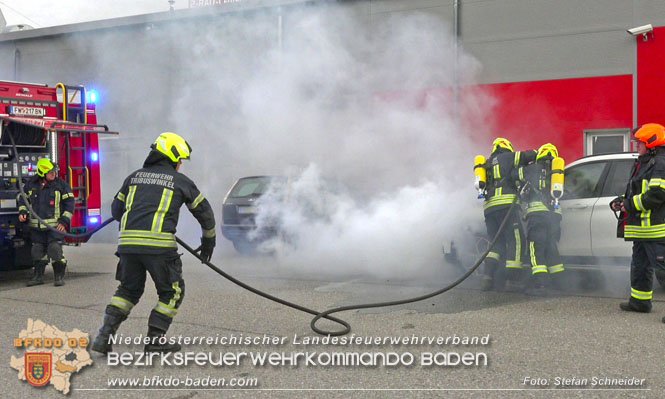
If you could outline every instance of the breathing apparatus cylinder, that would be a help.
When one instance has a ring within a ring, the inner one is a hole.
[[[552,160],[551,188],[551,195],[554,199],[554,209],[559,209],[559,199],[563,196],[564,192],[564,175],[565,161],[561,157],[557,157]]]
[[[474,159],[474,175],[475,181],[474,186],[478,191],[478,199],[484,199],[484,192],[486,185],[487,179],[487,175],[485,167],[486,159],[483,155],[477,155]]]

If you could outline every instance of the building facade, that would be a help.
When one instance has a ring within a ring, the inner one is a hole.
[[[355,32],[340,39],[355,56],[370,60],[378,56],[372,48],[356,46],[353,34],[369,37],[374,44],[381,40],[387,26],[408,15],[425,15],[441,20],[446,31],[442,41],[456,43],[453,64],[455,76],[465,73],[457,51],[475,58],[482,67],[471,82],[455,79],[453,91],[449,81],[430,81],[428,87],[388,84],[371,88],[375,92],[433,91],[457,92],[463,102],[467,93],[480,91],[495,99],[490,126],[473,136],[485,143],[499,135],[512,139],[519,148],[532,148],[550,140],[568,161],[594,153],[630,150],[629,129],[646,122],[665,122],[660,98],[665,86],[661,60],[665,57],[665,3],[646,0],[418,0],[277,1],[249,0],[242,2],[64,26],[0,34],[0,76],[6,80],[44,82],[71,81],[101,87],[100,119],[112,123],[128,141],[142,136],[145,125],[154,127],[151,132],[177,125],[173,111],[192,107],[192,111],[221,118],[234,114],[234,105],[204,102],[196,95],[210,89],[233,90],[231,82],[222,87],[212,77],[232,73],[240,83],[252,72],[252,66],[276,48],[283,50],[301,31],[292,28],[306,13],[318,13],[325,24],[348,30],[348,22],[340,22],[340,12],[353,19]],[[655,29],[645,34],[631,35],[626,29],[651,24]],[[208,58],[220,60],[220,68],[202,61]],[[205,128],[203,121],[192,128]]]

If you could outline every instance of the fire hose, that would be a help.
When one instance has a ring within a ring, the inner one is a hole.
[[[233,283],[255,294],[300,311],[314,315],[310,325],[311,329],[315,332],[322,335],[339,336],[348,334],[351,330],[350,324],[344,320],[331,316],[331,314],[344,311],[393,306],[417,302],[434,297],[450,290],[469,278],[482,263],[493,248],[506,226],[517,203],[518,196],[516,195],[499,227],[498,231],[489,244],[486,250],[480,257],[473,266],[454,282],[436,291],[416,297],[399,300],[337,307],[320,312],[285,300],[266,293],[247,284],[235,278],[208,261],[201,259],[198,252],[200,248],[194,249],[176,236],[176,241],[196,258],[211,269]],[[21,184],[21,172],[19,167],[19,187],[20,193],[31,215],[50,230],[67,237],[76,238],[88,238],[112,222],[113,218],[107,219],[96,228],[83,234],[73,234],[60,231],[50,226],[34,212]],[[322,318],[342,325],[343,329],[336,331],[328,331],[318,328],[315,324]],[[9,134],[15,155],[17,151],[13,137]]]

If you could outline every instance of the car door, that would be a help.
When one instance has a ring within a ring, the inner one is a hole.
[[[634,163],[634,158],[613,160],[599,199],[594,206],[591,218],[591,234],[592,254],[596,257],[630,257],[632,244],[616,237],[617,224],[617,220],[613,213],[609,207],[609,202],[618,196],[624,194],[630,175],[631,169]]]
[[[561,238],[559,245],[559,251],[562,256],[573,257],[592,257],[591,240],[591,220],[593,211],[601,191],[603,180],[607,174],[609,163],[605,160],[599,160],[575,165],[565,170],[565,192],[560,204],[562,211]]]

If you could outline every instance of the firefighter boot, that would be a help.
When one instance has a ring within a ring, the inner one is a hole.
[[[54,286],[61,286],[65,285],[64,276],[65,276],[66,262],[60,261],[53,263],[54,275]]]
[[[652,310],[652,305],[650,300],[639,300],[632,297],[626,302],[620,303],[620,309],[624,311],[629,311],[643,313],[648,313]]]
[[[45,284],[44,283],[43,279],[45,268],[47,263],[43,261],[39,261],[34,263],[34,273],[32,278],[28,281],[27,285],[28,287],[32,286]]]
[[[166,353],[177,352],[181,350],[181,345],[175,343],[169,344],[164,334],[167,332],[152,326],[149,326],[148,332],[148,336],[150,339],[150,343],[146,344],[144,348],[144,352],[151,352]]]
[[[524,271],[520,268],[510,268],[506,270],[507,276],[505,287],[505,292],[520,292],[524,291]]]
[[[534,296],[544,297],[548,295],[547,287],[548,277],[548,273],[537,273],[532,275],[531,286],[528,290],[524,292],[525,295]]]
[[[484,291],[488,291],[492,289],[493,285],[493,279],[491,276],[487,275],[483,275],[481,278],[481,290]]]
[[[99,333],[92,344],[92,350],[104,354],[106,354],[112,350],[112,346],[109,342],[109,337],[116,332],[122,322],[127,319],[129,313],[112,305],[107,305],[104,318],[104,325],[99,329]]]
[[[489,259],[485,261],[484,272],[482,275],[481,280],[481,285],[480,289],[483,291],[489,291],[495,288],[495,281],[497,274],[497,270],[499,266],[496,260],[492,259]]]

